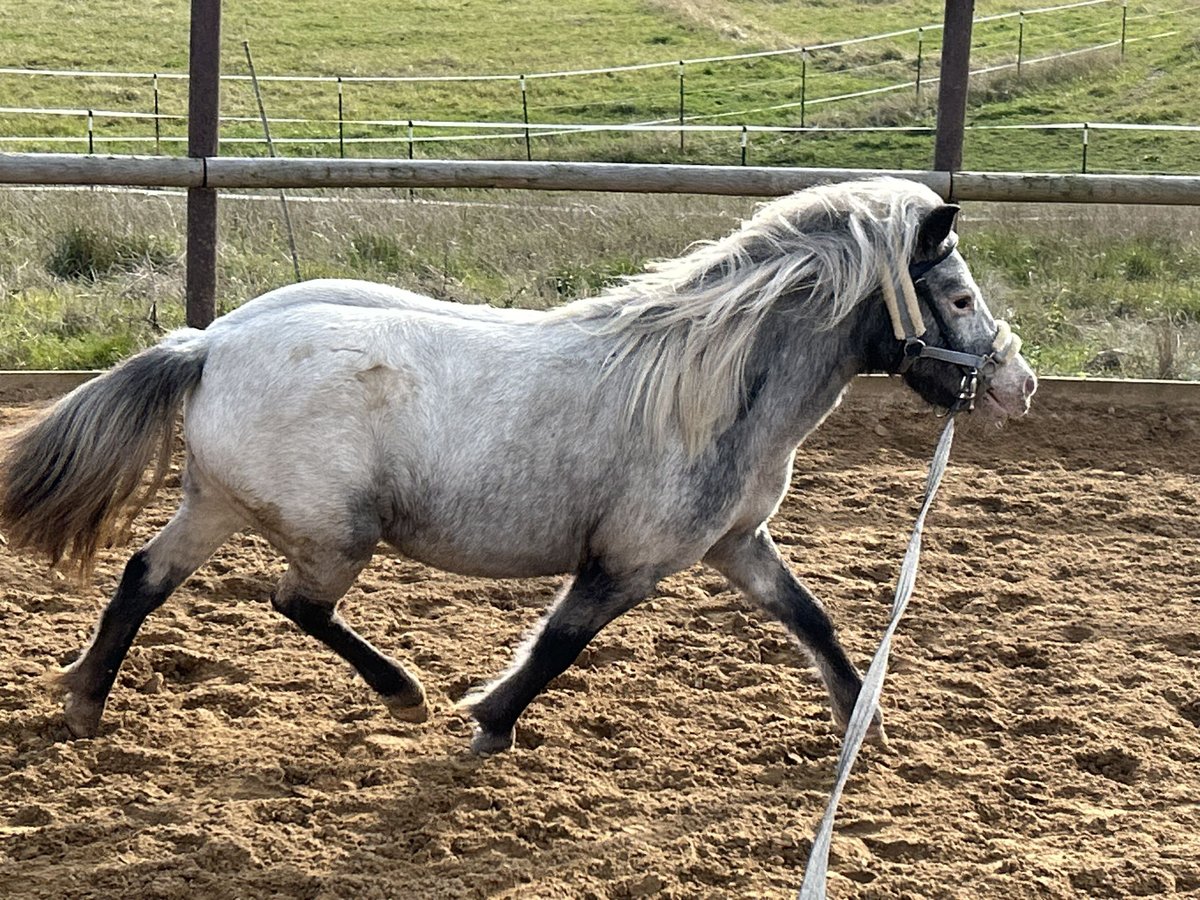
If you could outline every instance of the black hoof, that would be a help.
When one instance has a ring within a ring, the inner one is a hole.
[[[503,733],[490,732],[479,726],[475,730],[471,745],[472,752],[480,756],[484,756],[506,751],[513,745],[514,736],[513,729]]]

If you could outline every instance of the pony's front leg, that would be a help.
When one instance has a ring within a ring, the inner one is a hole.
[[[638,604],[652,589],[657,579],[642,576],[620,577],[610,574],[599,561],[591,561],[582,568],[562,593],[518,653],[512,667],[496,681],[463,699],[462,705],[469,710],[477,725],[471,749],[478,754],[496,753],[512,746],[515,723],[526,707],[549,682],[568,668],[592,638],[609,622]]]
[[[832,623],[819,600],[801,584],[785,563],[764,524],[752,532],[731,533],[722,538],[707,554],[704,561],[723,574],[750,599],[782,623],[812,655],[830,694],[834,720],[843,731],[849,723],[862,683],[860,674],[848,658],[838,640]],[[880,711],[876,708],[868,737],[878,741],[884,740]]]

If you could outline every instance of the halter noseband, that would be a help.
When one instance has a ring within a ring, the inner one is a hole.
[[[882,280],[883,295],[892,322],[895,338],[904,343],[903,356],[898,374],[906,372],[917,359],[925,358],[956,365],[964,371],[956,403],[949,411],[973,410],[981,380],[986,383],[998,366],[1009,363],[1019,352],[1022,342],[1005,320],[996,320],[997,330],[992,342],[991,352],[985,355],[975,354],[929,345],[920,337],[927,332],[914,284],[956,251],[957,241],[952,238],[943,252],[933,259],[910,264],[897,280],[890,270]],[[894,286],[896,279],[900,284],[905,303],[900,304]],[[936,308],[931,308],[934,315],[941,321]],[[943,324],[943,332],[949,333]]]

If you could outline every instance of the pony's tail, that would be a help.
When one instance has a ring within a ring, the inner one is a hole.
[[[11,546],[45,553],[55,565],[66,556],[86,575],[99,548],[127,536],[128,525],[153,496],[165,477],[172,447],[176,415],[190,391],[200,382],[208,348],[203,332],[187,329],[173,333],[163,343],[137,354],[105,374],[81,386],[57,403],[42,419],[16,436],[0,455],[0,529]],[[145,471],[155,461],[155,471],[146,489],[135,499]],[[117,527],[126,509],[125,525]]]

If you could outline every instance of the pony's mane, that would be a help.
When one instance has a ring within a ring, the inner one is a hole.
[[[844,320],[859,303],[872,294],[896,262],[911,259],[922,216],[941,202],[936,193],[919,183],[893,178],[818,186],[762,205],[740,228],[721,240],[697,243],[684,257],[652,263],[646,272],[631,277],[596,297],[577,301],[551,313],[552,318],[573,320],[594,334],[609,336],[614,343],[605,365],[605,378],[621,375],[627,393],[626,411],[629,422],[642,424],[661,445],[681,432],[686,451],[692,456],[733,422],[746,397],[745,365],[759,327],[772,308],[785,296],[797,297],[796,312],[810,322],[814,331],[828,331]]]

